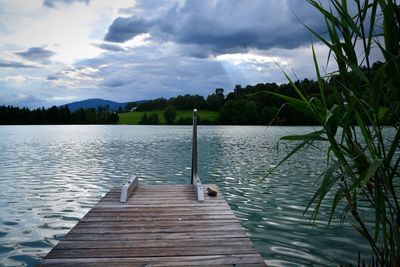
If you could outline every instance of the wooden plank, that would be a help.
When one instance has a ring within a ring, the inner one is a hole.
[[[167,209],[158,206],[144,207],[127,206],[121,207],[120,205],[116,205],[116,206],[112,208],[108,208],[107,206],[100,204],[90,210],[91,213],[102,212],[114,212],[112,211],[121,212],[135,212],[139,213],[146,212],[162,212],[173,211],[171,212],[180,211],[202,211],[215,210],[213,211],[220,210],[231,210],[229,206],[227,205],[219,205],[207,206],[205,205],[189,207],[182,207],[180,206],[170,207]]]
[[[185,205],[195,206],[197,205],[193,205],[192,201],[182,200],[167,200],[161,201],[163,202],[152,200],[154,201],[139,201],[135,202],[135,205],[156,205],[161,204],[159,205],[164,206],[168,205],[170,206],[172,205],[176,205],[174,206],[180,205],[184,206]],[[214,200],[215,204],[224,203],[222,200]],[[113,204],[113,202],[106,201],[101,204]],[[196,202],[198,203],[197,200]],[[129,206],[128,204],[127,206]]]
[[[217,226],[222,226],[230,224],[237,224],[232,221],[234,219],[230,218],[228,219],[223,219],[210,223],[209,224],[209,220],[202,220],[191,220],[186,223],[181,223],[176,220],[150,220],[146,219],[140,220],[133,220],[126,219],[116,220],[110,221],[112,220],[106,220],[98,221],[90,220],[83,222],[76,226],[77,227],[84,228],[91,227],[95,228],[100,227],[112,227],[112,225],[119,225],[115,227],[123,227],[129,225],[135,224],[139,227],[143,226],[152,227],[160,226],[168,227],[172,226],[187,227],[198,225],[203,227],[209,225],[210,227]]]
[[[243,231],[235,232],[230,231],[228,232],[212,232],[190,233],[191,232],[183,233],[150,233],[122,234],[109,233],[101,234],[67,234],[64,238],[64,240],[77,241],[99,241],[122,240],[141,240],[152,239],[165,240],[188,239],[199,240],[214,238],[222,238],[226,239],[233,238],[240,238],[247,237]]]
[[[88,212],[89,216],[96,217],[125,217],[129,216],[140,217],[156,217],[158,218],[162,216],[166,216],[170,217],[173,216],[177,217],[181,216],[200,215],[233,215],[232,211],[228,210],[209,210],[211,211],[203,210],[205,211],[199,210],[201,211],[177,211],[169,213],[166,211],[158,213],[156,212],[143,212],[139,214],[135,212]]]
[[[145,222],[157,221],[161,223],[167,221],[171,222],[172,221],[177,221],[181,220],[186,221],[197,221],[202,222],[200,221],[221,220],[231,220],[235,219],[235,215],[189,215],[183,216],[178,217],[170,216],[168,217],[166,216],[158,218],[156,216],[152,217],[142,217],[128,216],[106,217],[97,217],[93,216],[85,217],[80,221],[85,222],[118,222],[131,221],[132,223]]]
[[[250,264],[259,264],[257,266],[265,266],[262,259],[259,254],[253,253],[255,254],[225,255],[189,256],[159,257],[143,257],[137,258],[133,257],[119,258],[96,258],[52,259],[46,259],[42,262],[42,266],[68,266],[75,267],[76,265],[83,266],[93,266],[93,263],[96,263],[96,266],[147,266],[211,266],[250,266]]]
[[[153,197],[143,197],[143,198],[137,195],[132,195],[129,200],[132,200],[129,202],[144,201],[150,201],[169,200],[184,200],[191,201],[196,200],[196,197],[192,195],[190,196],[180,196],[182,195],[175,196],[171,195],[163,196],[157,196],[157,199],[154,199],[154,195]],[[112,196],[114,197],[107,197],[103,198],[103,200],[104,202],[109,201],[114,201],[114,202],[120,198],[116,197]]]
[[[54,249],[45,257],[50,258],[88,258],[92,257],[99,258],[103,257],[107,258],[112,257],[153,257],[157,256],[160,257],[177,256],[175,255],[184,256],[228,255],[234,254],[253,253],[255,248],[247,246],[219,246],[217,247],[203,247],[200,249],[197,247],[187,247],[183,248],[171,247],[166,247],[161,249],[157,248],[135,248],[135,247],[126,249],[120,248],[116,249],[112,248],[106,249],[99,248],[95,249],[78,249],[60,250]]]
[[[68,249],[77,249],[114,248],[128,248],[135,247],[140,248],[155,247],[159,248],[168,247],[185,247],[190,246],[198,247],[225,246],[252,246],[251,242],[246,236],[241,238],[232,238],[227,240],[222,238],[216,239],[208,239],[198,240],[194,243],[192,239],[163,240],[154,239],[140,240],[121,240],[104,242],[92,241],[64,241],[59,244],[55,249],[63,250]]]
[[[181,201],[178,200],[174,201],[159,201],[161,202],[153,201],[138,201],[134,203],[131,203],[127,202],[127,204],[123,203],[122,205],[126,205],[126,207],[135,206],[157,206],[164,207],[177,206],[181,206],[183,207],[188,206],[193,207],[200,206],[200,204],[194,204],[190,201]],[[115,202],[107,201],[105,201],[100,204],[104,205],[115,205]],[[220,204],[224,204],[224,202],[220,200],[214,200],[214,205]],[[200,203],[198,202],[196,201],[196,203]]]
[[[231,219],[229,220],[212,221],[208,220],[203,221],[201,220],[192,220],[188,222],[176,220],[165,220],[161,221],[155,220],[151,221],[147,220],[135,220],[134,222],[126,221],[106,221],[101,223],[95,222],[84,222],[77,224],[74,228],[80,229],[81,228],[112,228],[118,230],[117,228],[131,229],[136,228],[156,228],[175,227],[179,227],[183,231],[188,231],[184,228],[190,228],[194,226],[198,227],[199,231],[203,228],[209,227],[213,227],[214,231],[219,229],[225,227],[226,230],[234,227],[238,229],[243,229],[242,227]],[[175,230],[178,231],[179,229]]]
[[[191,207],[196,208],[194,207],[199,207],[199,205],[187,204],[164,204],[160,203],[160,204],[156,206],[166,208],[182,207],[185,208]],[[127,208],[141,208],[139,207],[147,208],[151,208],[155,206],[151,204],[136,204],[138,205],[130,204],[125,204],[123,205]],[[109,204],[100,204],[96,207],[101,208],[119,208],[122,206],[113,204],[107,203]],[[213,208],[213,206],[211,205],[203,205],[203,207],[208,207]],[[221,204],[217,204],[220,205],[224,205],[222,202]]]
[[[98,227],[94,228],[88,227],[80,227],[78,226],[73,228],[70,232],[72,234],[82,234],[84,233],[89,234],[93,233],[93,234],[116,233],[116,234],[121,233],[125,234],[130,233],[167,233],[174,232],[178,233],[191,232],[205,232],[210,231],[210,228],[213,232],[230,231],[239,231],[243,230],[240,225],[234,224],[223,226],[219,225],[218,226],[214,225],[213,227],[208,226],[188,227],[175,226],[175,227],[168,226],[164,227],[160,226],[154,227],[156,226],[150,227],[143,227],[131,226],[122,228],[120,227]]]
[[[176,266],[266,266],[262,258],[255,249],[244,230],[221,194],[214,198],[204,195],[204,189],[208,185],[201,185],[198,191],[191,185],[145,185],[136,187],[129,198],[124,203],[120,203],[121,197],[121,189],[113,189],[90,211],[83,218],[45,258],[42,262],[41,266]],[[203,192],[203,202],[198,202],[198,192]]]
[[[197,199],[196,198],[196,197],[192,195],[193,196],[179,196],[181,195],[173,196],[159,196],[147,197],[143,198],[138,195],[132,195],[128,201],[126,203],[134,204],[135,203],[139,201],[141,202],[148,201],[158,201],[160,204],[160,200],[182,200],[190,202]],[[224,199],[217,197],[211,199],[209,196],[203,198],[206,200],[223,202],[225,200]],[[103,199],[104,202],[117,200],[119,198],[110,198],[106,197],[108,198]],[[192,204],[196,204],[196,203],[192,203]],[[199,205],[201,203],[197,203]]]
[[[201,225],[208,226],[224,226],[233,224],[235,225],[238,223],[232,219],[230,220],[205,220],[201,221],[197,220],[184,221],[180,220],[176,220],[154,221],[137,221],[133,224],[137,227],[153,227],[162,225],[164,227],[170,227],[177,226],[182,227],[203,226]],[[76,227],[84,228],[87,227],[93,228],[104,227],[119,227],[123,228],[132,226],[133,225],[131,221],[126,222],[104,222],[100,223],[96,222],[83,222],[79,223]]]
[[[96,264],[84,262],[84,263],[73,264],[66,262],[55,264],[50,264],[38,265],[41,266],[71,266],[73,267],[77,265],[82,266],[88,266],[92,267],[94,266],[99,267],[103,266],[110,267],[108,266],[129,267],[135,266],[142,267],[151,267],[155,266],[159,267],[178,266],[182,266],[201,267],[205,266],[210,267],[233,267],[231,266],[240,267],[265,267],[265,263],[256,263],[234,264],[209,264],[211,263],[203,264],[193,264],[193,262],[179,262],[178,264],[172,263],[166,263],[162,262],[158,263],[151,262],[151,264],[142,262],[136,263],[132,265],[132,263],[127,263],[115,261],[98,263],[99,259],[91,259],[96,262]],[[50,260],[46,260],[47,263]]]

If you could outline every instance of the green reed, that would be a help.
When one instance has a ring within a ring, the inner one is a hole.
[[[327,32],[321,34],[306,26],[318,40],[329,48],[328,62],[333,60],[338,69],[336,72],[323,75],[313,46],[312,53],[320,90],[318,96],[309,97],[303,94],[298,86],[285,74],[298,94],[298,98],[274,94],[286,100],[288,104],[320,124],[323,129],[303,135],[285,136],[282,140],[298,141],[297,146],[280,161],[268,174],[277,168],[291,156],[317,141],[323,141],[329,144],[327,165],[318,183],[318,188],[307,207],[311,214],[311,220],[316,221],[321,205],[328,193],[333,193],[334,197],[331,204],[329,224],[334,214],[340,214],[343,221],[349,221],[369,244],[373,252],[373,266],[400,266],[400,205],[399,201],[400,175],[400,118],[400,9],[395,0],[353,0],[350,4],[345,0],[332,0],[322,3],[312,0],[307,1],[325,17]],[[371,64],[370,57],[372,49],[379,49],[385,59],[383,64]],[[395,128],[395,136],[384,136],[384,124],[388,124]],[[344,203],[345,207],[341,212],[336,209],[339,203]],[[375,224],[372,230],[367,221],[372,219]]]

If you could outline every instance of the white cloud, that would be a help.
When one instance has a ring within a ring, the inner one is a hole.
[[[48,100],[59,102],[65,102],[77,100],[77,97],[75,96],[56,96],[52,97]]]
[[[3,1],[8,11],[8,13],[13,15],[13,20],[5,24],[12,30],[1,34],[3,44],[21,49],[27,49],[31,47],[39,47],[45,45],[57,54],[52,59],[68,64],[71,64],[78,60],[94,57],[100,54],[102,50],[90,44],[103,39],[108,24],[118,15],[118,9],[126,7],[132,6],[132,1],[113,1],[112,5],[107,1],[96,0],[87,5],[83,4],[63,5],[62,8],[46,8],[42,5],[42,1],[33,0],[27,1]]]
[[[22,75],[18,75],[16,76],[8,76],[1,78],[0,77],[0,81],[4,81],[9,83],[13,83],[17,85],[20,85],[26,81],[26,77]]]

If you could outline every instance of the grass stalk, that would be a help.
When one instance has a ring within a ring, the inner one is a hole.
[[[316,0],[308,0],[309,4],[316,8],[325,19],[329,37],[322,35],[305,25],[316,38],[330,49],[328,60],[335,60],[338,67],[337,72],[322,77],[315,50],[312,45],[312,53],[320,91],[319,96],[309,97],[303,94],[286,73],[285,74],[298,96],[297,98],[276,94],[305,115],[321,124],[322,130],[299,136],[287,136],[280,139],[301,142],[282,159],[270,173],[302,148],[315,142],[328,142],[328,165],[324,171],[318,188],[306,209],[315,206],[311,216],[313,222],[317,219],[321,204],[329,192],[333,192],[335,196],[331,203],[330,222],[338,204],[342,201],[347,207],[341,214],[342,221],[350,217],[355,230],[361,234],[369,244],[373,253],[372,266],[400,266],[400,209],[399,205],[400,177],[400,136],[399,131],[400,121],[400,6],[393,0],[352,0],[352,4],[345,0],[330,0],[328,8]],[[377,45],[386,62],[371,65],[370,56],[373,45]],[[390,124],[395,133],[387,135],[385,124]],[[367,218],[373,220],[372,231]],[[381,110],[385,110],[385,117],[380,114]],[[373,214],[371,219],[367,214]]]

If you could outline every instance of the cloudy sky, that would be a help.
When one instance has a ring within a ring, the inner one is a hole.
[[[0,104],[34,107],[57,105],[89,98],[102,98],[121,102],[175,96],[179,94],[198,94],[206,96],[221,86],[227,93],[237,84],[243,85],[270,82],[287,82],[274,61],[287,70],[292,70],[300,78],[315,77],[310,45],[313,40],[321,62],[326,56],[327,50],[312,38],[300,21],[319,31],[323,31],[323,19],[303,0],[112,0],[0,0]]]

